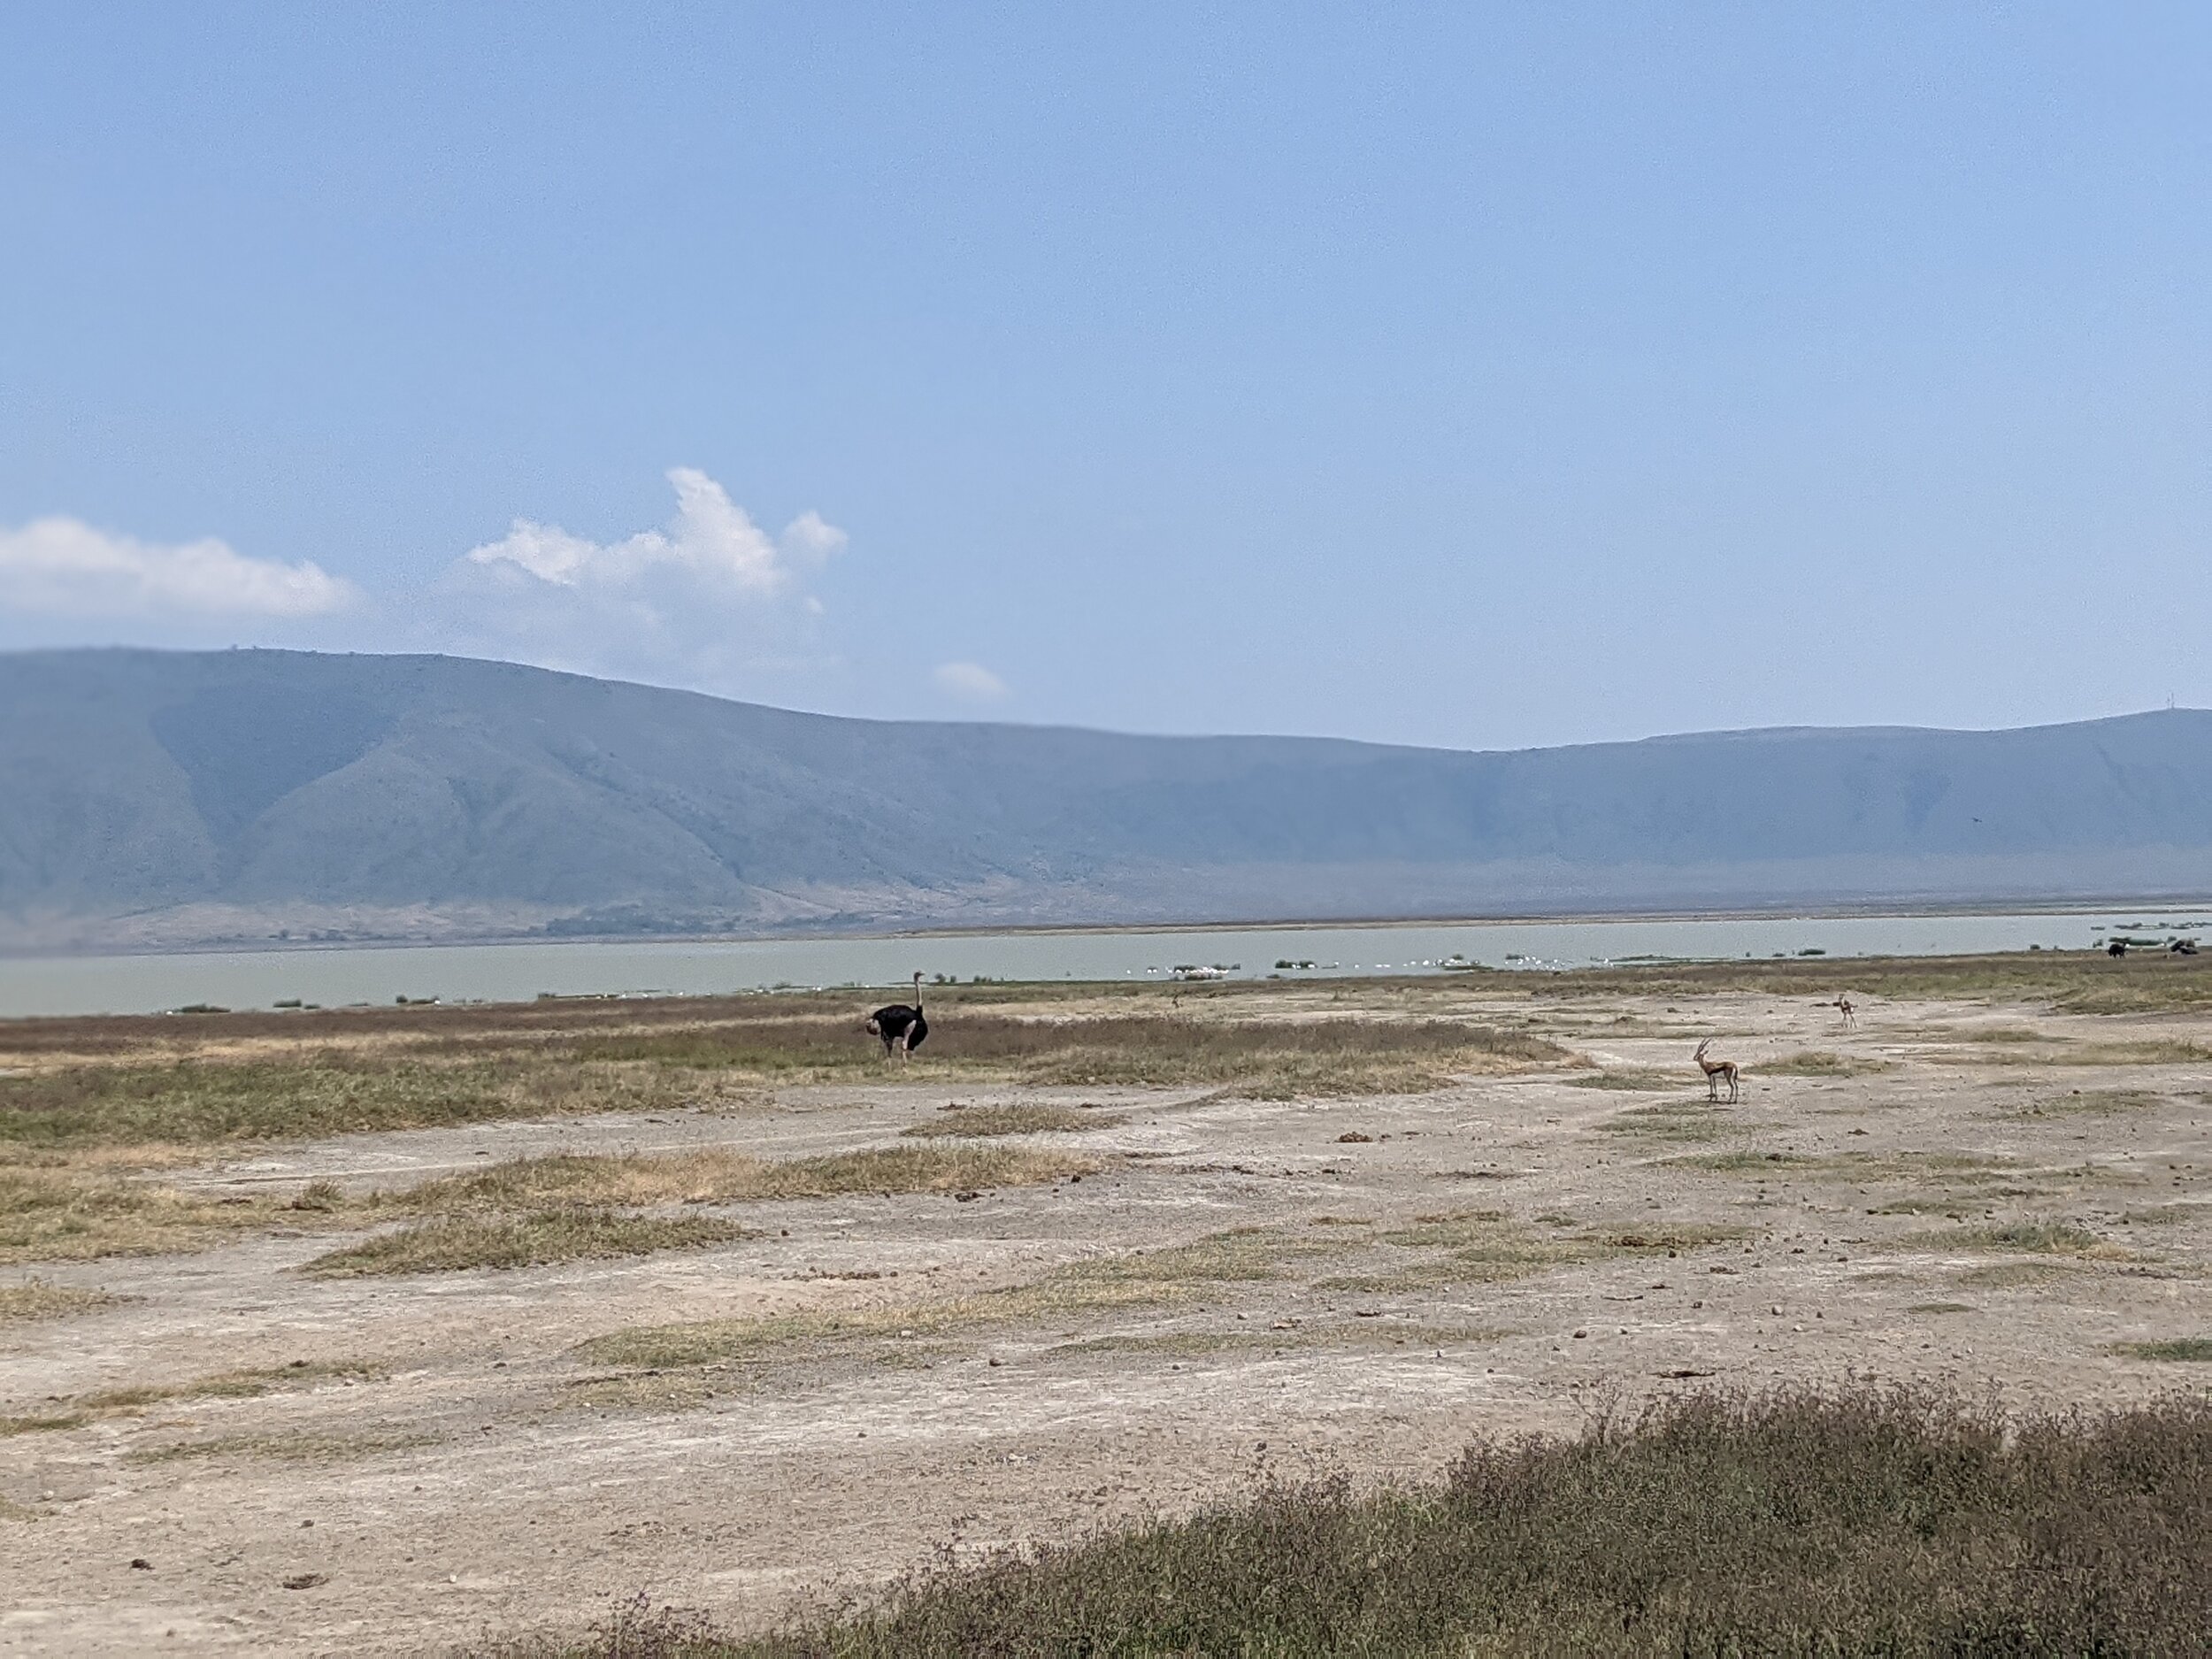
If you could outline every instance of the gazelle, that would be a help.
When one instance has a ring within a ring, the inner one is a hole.
[[[1848,1031],[1855,1028],[1855,1005],[1847,993],[1840,993],[1832,1004],[1841,1014],[1844,1030]]]
[[[1738,1066],[1733,1061],[1708,1059],[1706,1052],[1712,1040],[1709,1038],[1701,1043],[1695,1052],[1694,1057],[1706,1077],[1709,1089],[1709,1100],[1718,1100],[1718,1085],[1724,1080],[1728,1088],[1728,1098],[1731,1103],[1738,1100],[1740,1085]]]

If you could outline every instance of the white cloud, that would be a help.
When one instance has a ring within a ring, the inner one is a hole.
[[[64,617],[208,620],[225,618],[295,618],[325,616],[354,607],[363,597],[354,585],[307,561],[292,564],[246,557],[214,537],[176,545],[151,542],[103,531],[73,518],[56,516],[35,520],[17,530],[0,529],[0,610]]]
[[[475,548],[454,563],[438,586],[439,615],[430,626],[445,641],[458,648],[525,657],[557,667],[731,689],[751,671],[801,660],[824,607],[804,583],[847,542],[846,534],[809,510],[772,539],[707,473],[678,467],[666,474],[677,495],[677,511],[667,526],[603,544],[555,526],[518,518],[504,538]]]
[[[1001,700],[1009,694],[1009,687],[1000,677],[988,669],[974,663],[962,661],[942,664],[933,672],[933,679],[940,689],[966,700],[981,702]]]
[[[772,541],[713,479],[694,469],[676,467],[666,473],[678,495],[678,511],[667,531],[648,530],[613,543],[597,544],[554,527],[518,518],[505,538],[469,551],[466,562],[497,571],[503,565],[553,587],[615,593],[634,589],[662,573],[676,573],[733,597],[779,595],[795,580],[786,553],[818,565],[843,545],[846,535],[810,511],[788,526],[780,543]]]
[[[849,539],[844,531],[824,521],[815,511],[808,510],[788,525],[780,539],[781,547],[789,556],[819,565],[845,547]]]

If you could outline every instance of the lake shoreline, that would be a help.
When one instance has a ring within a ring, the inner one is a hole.
[[[1466,969],[1543,972],[1661,962],[1934,956],[2094,949],[2124,933],[2149,947],[2212,932],[2212,907],[2133,902],[2099,909],[1655,917],[1208,927],[1014,930],[715,940],[516,940],[460,943],[303,941],[292,947],[0,958],[0,1018],[158,1013],[192,1008],[357,1007],[399,1002],[511,1003],[568,997],[729,996],[768,990],[900,987],[918,972],[929,984],[1160,984],[1187,979],[1338,979],[1442,975]]]
[[[1857,920],[2031,916],[2089,916],[2123,909],[2199,910],[2212,905],[2212,891],[2152,895],[1916,903],[1887,900],[1809,905],[1653,910],[1607,910],[1262,920],[1235,918],[1167,923],[1048,924],[844,929],[792,928],[766,932],[431,934],[370,936],[355,939],[285,939],[260,936],[95,949],[0,946],[0,963],[120,960],[213,956],[575,946],[689,947],[1007,938],[1130,937],[1285,932],[1306,933],[1437,928]]]

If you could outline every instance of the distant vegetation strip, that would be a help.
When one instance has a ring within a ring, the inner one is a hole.
[[[805,1015],[728,1001],[642,1010],[620,1031],[588,1018],[567,1026],[518,1011],[503,1019],[411,1010],[411,1020],[269,1030],[253,1017],[211,1017],[183,1032],[173,1023],[119,1048],[99,1022],[42,1022],[29,1029],[0,1026],[0,1061],[31,1061],[0,1077],[0,1149],[178,1147],[438,1127],[506,1118],[738,1102],[772,1086],[885,1076],[883,1049],[860,1032],[857,999],[822,995]],[[979,1006],[939,1016],[927,1046],[901,1074],[910,1079],[1078,1086],[1233,1087],[1265,1098],[1406,1091],[1437,1086],[1457,1075],[1560,1064],[1571,1057],[1557,1044],[1524,1032],[1450,1019],[1240,1019],[1231,1001],[1196,1018],[1156,1012],[1016,1016]]]

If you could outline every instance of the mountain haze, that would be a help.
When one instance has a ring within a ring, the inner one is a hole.
[[[1514,752],[1473,753],[1286,738],[1165,738],[998,725],[875,722],[810,715],[508,664],[445,657],[85,650],[0,655],[0,944],[55,947],[251,940],[1300,918],[2189,895],[2212,894],[2212,714],[2185,710],[2000,733],[1791,728]]]

